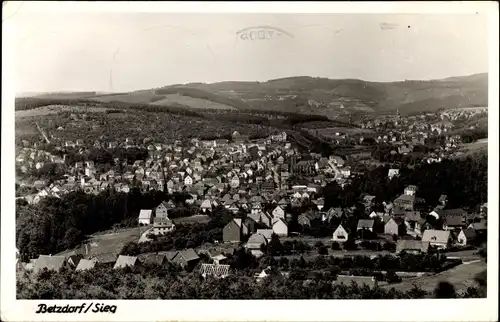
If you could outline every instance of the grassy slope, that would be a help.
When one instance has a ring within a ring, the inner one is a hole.
[[[476,286],[474,279],[475,275],[486,269],[486,264],[483,260],[478,262],[462,264],[458,266],[443,272],[430,276],[426,276],[417,278],[409,279],[398,284],[387,285],[387,289],[393,287],[397,290],[406,291],[412,289],[414,283],[419,286],[424,290],[432,294],[437,284],[442,281],[446,281],[454,285],[456,292],[464,292],[469,286]]]

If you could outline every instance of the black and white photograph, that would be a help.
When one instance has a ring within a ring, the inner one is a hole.
[[[146,9],[120,11],[121,3],[78,3],[6,2],[2,24],[11,29],[1,42],[10,51],[2,64],[11,71],[9,79],[2,71],[2,98],[8,81],[12,100],[2,106],[2,299],[9,292],[12,301],[31,303],[24,313],[33,319],[108,319],[120,317],[137,321],[157,313],[157,319],[168,319],[168,300],[306,300],[303,310],[316,300],[340,300],[318,305],[351,311],[317,318],[350,320],[349,314],[365,314],[364,321],[382,317],[369,314],[381,303],[401,313],[398,320],[417,319],[419,311],[440,310],[431,300],[450,300],[434,320],[455,319],[468,300],[486,300],[497,305],[498,279],[498,68],[498,20],[498,3],[455,3],[458,12],[450,12],[384,11],[353,3],[346,12],[272,11],[262,2],[260,12],[217,12],[154,10],[155,2],[142,3]],[[475,305],[467,321],[499,319],[496,307]],[[242,303],[233,320],[250,318],[242,310],[267,318],[262,306]],[[143,309],[134,300],[155,300],[146,315],[139,314]],[[198,305],[182,304],[188,321]],[[279,310],[293,310],[296,302],[284,301]],[[430,3],[413,3],[413,8],[434,7]],[[232,302],[217,302],[224,311]],[[496,22],[496,44],[490,40]],[[343,300],[360,300],[348,307]],[[274,311],[273,319],[279,320],[280,311]],[[2,305],[3,320],[9,308]]]

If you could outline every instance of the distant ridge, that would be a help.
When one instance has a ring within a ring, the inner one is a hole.
[[[434,112],[445,109],[469,107],[484,107],[488,105],[488,73],[481,73],[465,76],[455,76],[442,79],[428,80],[410,80],[390,82],[373,82],[356,79],[332,79],[319,77],[297,76],[273,79],[263,82],[241,81],[226,81],[214,83],[203,83],[197,82],[173,85],[124,93],[71,92],[43,93],[34,96],[41,98],[82,98],[106,102],[112,101],[145,104],[182,106],[199,109],[213,109],[270,111],[322,115],[333,119],[348,115],[377,114],[395,113],[396,109],[403,115],[425,112]]]

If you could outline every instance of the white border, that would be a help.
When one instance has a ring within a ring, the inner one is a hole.
[[[488,204],[489,211],[488,288],[488,298],[480,300],[400,300],[396,301],[356,300],[323,301],[315,300],[277,301],[211,301],[207,300],[175,301],[101,301],[107,304],[119,305],[115,315],[87,315],[67,314],[37,315],[33,314],[39,301],[15,300],[15,272],[14,263],[15,234],[14,173],[14,86],[13,62],[15,58],[11,46],[7,46],[15,35],[10,18],[3,22],[2,39],[2,100],[1,211],[1,284],[2,288],[0,302],[1,320],[10,321],[78,321],[89,320],[148,321],[152,320],[199,321],[207,320],[222,321],[242,321],[255,320],[278,321],[317,321],[321,320],[366,321],[380,320],[389,321],[497,321],[498,267],[498,217],[493,214],[498,214],[498,85],[498,38],[498,6],[496,2],[383,2],[347,3],[303,2],[286,3],[272,2],[251,3],[231,2],[218,3],[196,2],[145,3],[141,2],[102,3],[80,2],[32,2],[23,4],[21,11],[79,12],[219,12],[230,13],[241,12],[264,13],[400,13],[490,13],[489,86],[489,161]],[[44,301],[46,302],[78,305],[84,301]]]

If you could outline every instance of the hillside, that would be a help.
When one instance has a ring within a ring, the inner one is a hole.
[[[483,106],[487,106],[488,96],[488,74],[477,74],[463,77],[454,77],[438,80],[393,82],[387,83],[366,81],[354,79],[334,79],[306,77],[290,77],[260,82],[247,82],[229,81],[210,84],[198,83],[166,86],[161,88],[114,94],[94,94],[90,92],[74,93],[53,93],[36,97],[51,98],[84,98],[102,102],[122,102],[138,104],[148,104],[184,107],[195,109],[228,110],[252,110],[321,115],[334,119],[345,120],[350,115],[393,114],[398,109],[403,116],[423,112],[434,112],[445,109]]]
[[[353,79],[344,79],[338,80],[323,78],[301,77],[293,77],[277,79],[264,82],[227,82],[211,84],[188,84],[183,87],[196,89],[240,99],[255,109],[270,110],[285,110],[297,113],[311,113],[329,116],[352,113],[394,113],[398,107],[401,114],[411,114],[426,111],[432,112],[437,110],[458,107],[487,106],[487,74],[478,74],[469,76],[448,78],[442,80],[420,81],[410,81],[386,83],[370,82]]]

